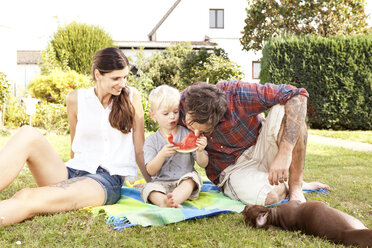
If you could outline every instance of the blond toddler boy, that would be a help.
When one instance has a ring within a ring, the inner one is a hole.
[[[177,125],[179,117],[179,108],[180,94],[178,90],[172,87],[165,85],[158,87],[151,92],[149,97],[150,113],[150,117],[159,124],[159,128],[156,133],[152,134],[146,139],[144,147],[144,153],[146,169],[153,181],[144,186],[141,192],[141,196],[145,202],[154,204],[160,207],[182,208],[182,204],[186,199],[194,200],[198,198],[202,185],[202,181],[194,167],[195,160],[201,168],[205,168],[208,164],[208,153],[204,150],[207,144],[207,139],[203,136],[198,139],[196,143],[198,147],[197,150],[191,153],[180,153],[176,151],[180,147],[176,147],[172,144],[167,143],[167,135],[172,134],[174,138],[174,142],[180,142],[191,131],[181,126]]]

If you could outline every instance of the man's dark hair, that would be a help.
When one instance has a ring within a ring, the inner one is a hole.
[[[185,101],[185,113],[190,114],[192,118],[192,122],[187,124],[195,122],[202,124],[208,123],[214,128],[223,117],[227,109],[227,101],[225,93],[214,85],[209,84],[202,82],[200,83],[189,88],[190,89],[186,92]]]

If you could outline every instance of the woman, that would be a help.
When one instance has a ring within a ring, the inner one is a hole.
[[[120,199],[121,187],[124,179],[129,180],[137,176],[136,162],[147,180],[149,178],[144,168],[143,152],[144,134],[144,118],[140,96],[137,90],[127,86],[127,77],[129,73],[129,62],[119,48],[105,48],[94,55],[92,70],[93,78],[96,84],[93,88],[74,91],[67,96],[67,110],[71,136],[71,158],[65,165],[57,153],[45,138],[34,128],[27,126],[22,127],[7,143],[0,152],[0,191],[9,186],[19,173],[26,162],[38,186],[37,188],[26,188],[19,191],[11,198],[0,202],[0,225],[7,225],[17,223],[38,214],[53,213],[79,209],[85,207],[113,204]]]

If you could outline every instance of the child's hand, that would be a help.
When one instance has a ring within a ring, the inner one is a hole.
[[[179,147],[177,147],[172,144],[167,144],[159,151],[161,152],[159,152],[162,157],[165,158],[169,157],[175,154],[177,149],[179,149]]]
[[[207,138],[204,136],[201,137],[196,140],[196,144],[198,147],[197,151],[199,151],[199,152],[204,150],[207,145]]]

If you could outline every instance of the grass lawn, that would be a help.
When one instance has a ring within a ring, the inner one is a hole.
[[[318,130],[310,129],[308,134],[319,135],[334,138],[345,139],[372,144],[372,131],[336,131],[322,130]]]
[[[242,214],[224,214],[217,216],[181,222],[165,226],[155,227],[134,227],[116,231],[106,225],[104,216],[94,217],[88,212],[80,210],[51,215],[38,216],[16,225],[5,227],[0,227],[0,247],[140,247],[340,247],[322,239],[304,235],[298,232],[289,232],[273,230],[262,230],[244,227]],[[372,154],[344,149],[325,145],[309,143],[307,151],[304,181],[319,181],[329,184],[333,190],[328,194],[321,194],[311,193],[305,195],[307,199],[320,200],[359,219],[370,228],[372,228]],[[35,187],[29,169],[25,168],[9,188],[0,193],[0,200],[8,198],[23,187]],[[48,136],[48,138],[65,161],[69,158],[69,136]],[[0,148],[5,143],[8,137],[0,137]],[[21,245],[16,245],[17,241],[21,241]]]

